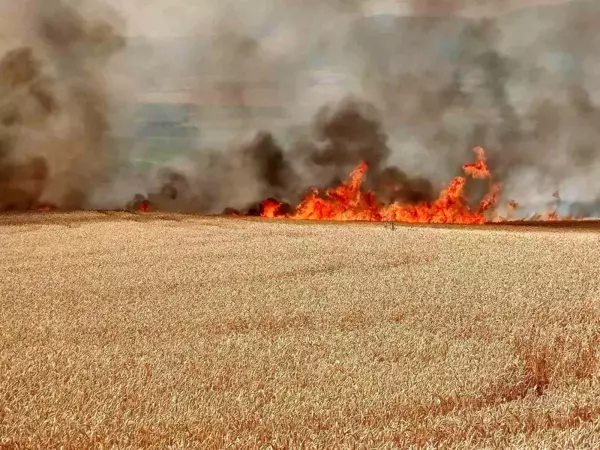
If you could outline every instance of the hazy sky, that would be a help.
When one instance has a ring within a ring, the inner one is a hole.
[[[217,17],[225,11],[224,4],[233,10],[245,21],[259,20],[269,15],[269,10],[276,8],[282,9],[282,5],[291,6],[297,10],[302,9],[300,0],[158,0],[152,2],[146,0],[104,0],[121,13],[127,26],[126,35],[133,36],[164,37],[173,36],[184,36],[193,33],[199,33],[211,29]],[[418,0],[424,4],[434,5],[433,9],[447,10],[449,5],[461,8],[461,14],[467,16],[478,16],[530,6],[561,3],[572,0]],[[0,37],[14,34],[13,30],[22,22],[23,14],[28,7],[37,0],[0,0]],[[366,15],[391,13],[402,15],[410,13],[409,0],[365,0],[361,12]]]
[[[160,0],[152,3],[146,0],[106,0],[124,13],[128,26],[128,34],[135,36],[172,36],[185,35],[194,31],[200,32],[204,29],[210,28],[223,4],[235,4],[234,9],[240,12],[240,16],[245,16],[249,17],[268,13],[268,9],[287,0]],[[398,14],[409,14],[408,0],[371,0],[365,2],[363,9],[365,14],[389,13]],[[454,5],[465,4],[461,14],[468,16],[477,16],[490,14],[499,5],[499,0],[451,0]],[[560,3],[568,0],[503,0],[504,10],[545,4]],[[433,4],[444,5],[449,0],[432,0]]]

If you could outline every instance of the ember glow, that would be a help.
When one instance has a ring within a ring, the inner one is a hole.
[[[146,212],[148,212],[150,209],[150,203],[148,200],[145,200],[141,201],[138,208],[139,208],[139,211]]]
[[[363,162],[359,164],[350,175],[349,179],[336,188],[326,190],[323,195],[313,189],[289,215],[278,214],[279,205],[270,199],[261,206],[262,216],[270,218],[277,217],[305,220],[344,220],[391,221],[413,223],[441,223],[480,224],[490,221],[486,218],[496,205],[500,191],[500,185],[491,183],[491,173],[487,165],[484,149],[476,146],[475,151],[477,158],[476,162],[462,166],[465,174],[475,179],[490,179],[490,189],[475,209],[470,208],[464,192],[467,177],[455,177],[435,201],[415,204],[406,204],[394,203],[386,205],[379,204],[373,192],[361,188],[369,167]]]

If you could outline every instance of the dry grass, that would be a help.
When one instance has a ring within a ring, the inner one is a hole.
[[[589,231],[572,232],[402,227],[270,223],[172,216],[178,220],[125,220],[125,215],[95,221],[93,213],[82,220],[49,216],[48,224],[12,219],[0,227],[0,308],[0,448],[382,448],[600,448],[600,234]]]

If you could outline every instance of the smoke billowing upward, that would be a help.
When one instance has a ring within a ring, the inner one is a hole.
[[[264,131],[256,132],[252,137],[226,149],[212,152],[203,152],[180,168],[174,167],[160,169],[157,174],[155,189],[150,191],[148,198],[157,209],[184,211],[199,211],[218,213],[228,209],[239,210],[257,210],[259,202],[267,198],[275,198],[291,204],[297,204],[311,187],[326,188],[339,184],[356,165],[363,161],[368,164],[370,171],[367,187],[375,192],[381,200],[411,202],[428,201],[434,199],[434,191],[430,182],[422,178],[410,176],[397,167],[390,167],[386,164],[390,151],[376,109],[371,103],[352,97],[348,97],[335,104],[326,105],[319,109],[313,118],[308,135],[299,138],[288,148],[282,147],[271,133]]]
[[[557,189],[574,213],[600,214],[600,153],[596,147],[600,131],[600,86],[593,76],[600,67],[597,57],[600,43],[594,31],[600,23],[600,7],[592,0],[574,0],[565,4],[506,12],[517,3],[506,0],[480,10],[488,16],[474,19],[470,13],[478,2],[466,0],[412,1],[410,11],[373,15],[384,2],[277,2],[195,2],[198,25],[177,38],[178,47],[165,56],[129,54],[112,16],[102,16],[66,0],[40,0],[31,4],[32,35],[25,36],[22,46],[8,50],[0,63],[0,208],[30,208],[46,202],[65,208],[98,207],[123,208],[138,192],[133,204],[147,198],[156,209],[218,213],[228,208],[248,211],[270,196],[295,205],[311,187],[324,188],[337,184],[362,160],[368,164],[367,186],[382,201],[418,202],[431,200],[470,157],[473,145],[484,146],[496,181],[502,183],[504,199],[543,209]],[[121,50],[131,63],[133,78],[151,77],[155,81],[180,71],[158,95],[165,103],[182,102],[193,104],[199,138],[178,158],[162,158],[141,181],[122,169],[123,160],[134,164],[134,152],[112,147],[115,96],[107,73],[109,61]],[[156,24],[144,18],[143,5],[139,12],[124,12],[125,18],[150,33]],[[176,23],[190,23],[190,13],[183,11],[164,18]],[[474,194],[482,193],[486,183],[472,183],[467,188]]]
[[[0,209],[29,209],[46,203],[67,208],[83,208],[90,192],[110,175],[110,151],[107,140],[109,128],[108,95],[105,89],[102,71],[106,59],[123,46],[123,40],[108,22],[88,22],[74,6],[60,0],[40,0],[24,5],[30,9],[27,22],[23,24],[22,45],[7,52],[0,61],[0,90],[2,99],[0,109]]]

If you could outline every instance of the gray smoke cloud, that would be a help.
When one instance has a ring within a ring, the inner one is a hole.
[[[227,118],[236,132],[213,137],[211,124],[224,120],[207,107],[200,113],[201,147],[206,144],[219,148],[209,157],[198,151],[194,169],[187,168],[188,190],[207,200],[202,207],[214,213],[228,206],[241,209],[270,195],[294,204],[309,186],[328,187],[342,180],[360,159],[370,161],[369,187],[376,188],[382,200],[420,201],[430,199],[454,176],[460,174],[462,163],[472,160],[472,146],[484,145],[496,180],[503,184],[504,199],[522,203],[524,215],[556,205],[552,193],[561,191],[563,213],[595,212],[593,205],[600,196],[600,185],[597,181],[599,153],[595,147],[598,112],[593,78],[597,40],[592,32],[599,8],[591,1],[576,1],[563,5],[499,14],[511,7],[510,2],[496,2],[488,10],[490,17],[475,19],[464,18],[462,12],[474,2],[413,2],[413,15],[366,17],[361,4],[282,6],[254,16],[220,20],[211,38],[200,39],[205,52],[199,60],[198,73],[212,75],[213,84],[199,77],[199,92],[217,92],[217,98],[230,106]],[[282,162],[285,183],[273,183],[260,174],[274,154]],[[280,118],[264,118],[255,106],[270,102],[280,106]],[[468,188],[475,198],[487,188],[487,183],[474,183]],[[388,187],[401,184],[398,197],[391,199]],[[333,78],[332,85],[315,83],[314,77]],[[275,28],[265,36],[258,31],[271,25]]]
[[[4,66],[13,67],[18,59],[35,75],[19,85],[35,108],[27,108],[27,126],[11,124],[11,113],[5,114],[0,161],[0,190],[28,194],[28,198],[68,207],[121,208],[133,198],[132,206],[147,198],[156,209],[218,213],[228,208],[248,211],[268,196],[295,204],[310,187],[326,188],[342,181],[359,161],[366,160],[370,167],[367,183],[382,201],[428,201],[473,158],[472,146],[485,146],[494,178],[503,185],[503,199],[521,202],[523,216],[554,204],[553,193],[560,190],[562,213],[600,215],[600,153],[597,148],[600,90],[594,75],[598,70],[598,39],[594,30],[600,21],[600,6],[592,0],[574,0],[565,4],[509,11],[516,4],[507,0],[479,7],[488,17],[468,18],[477,1],[410,2],[410,15],[372,15],[372,2],[238,2],[197,2],[198,24],[176,38],[164,53],[150,43],[143,53],[125,47],[112,18],[97,28],[97,11],[90,13],[65,2],[40,2],[34,7],[35,43],[7,51]],[[168,156],[170,144],[165,144],[165,156],[146,177],[125,169],[144,153],[144,143],[136,137],[134,114],[123,107],[116,112],[111,106],[123,100],[123,86],[132,99],[145,97],[139,84],[159,83],[169,77],[169,86],[157,89],[160,103],[192,103],[192,119],[200,134],[186,151]],[[172,23],[191,23],[189,11],[175,8],[165,12]],[[120,133],[127,136],[132,145],[116,149],[107,136]],[[473,182],[468,187],[475,198],[487,188],[487,183]],[[115,61],[129,67],[129,80],[119,79]],[[143,28],[144,23],[133,9],[124,16]],[[3,69],[0,78],[9,80],[11,69]],[[15,100],[21,110],[27,102]]]
[[[600,183],[592,181],[598,178],[600,152],[596,146],[598,125],[597,86],[593,76],[598,59],[598,40],[592,31],[600,13],[597,2],[575,1],[563,5],[513,12],[493,18],[470,20],[438,15],[395,19],[388,24],[387,40],[383,40],[379,26],[366,25],[357,41],[365,59],[371,62],[366,68],[365,83],[372,90],[387,122],[394,148],[403,148],[392,155],[393,161],[411,173],[419,173],[435,181],[458,174],[460,163],[468,158],[473,144],[485,147],[495,179],[503,184],[504,200],[513,199],[523,204],[523,214],[532,213],[531,209],[545,210],[546,204],[553,203],[552,193],[560,189],[563,209],[577,202],[596,202],[600,195]],[[424,9],[426,3],[417,2]]]
[[[0,62],[0,210],[28,209],[47,204],[71,209],[85,207],[92,190],[110,176],[112,154],[108,143],[109,121],[109,91],[102,73],[108,59],[125,44],[116,29],[114,16],[101,21],[97,13],[94,22],[84,18],[79,8],[60,0],[39,0],[5,5],[21,12],[22,26],[11,37],[16,46],[5,53]]]

